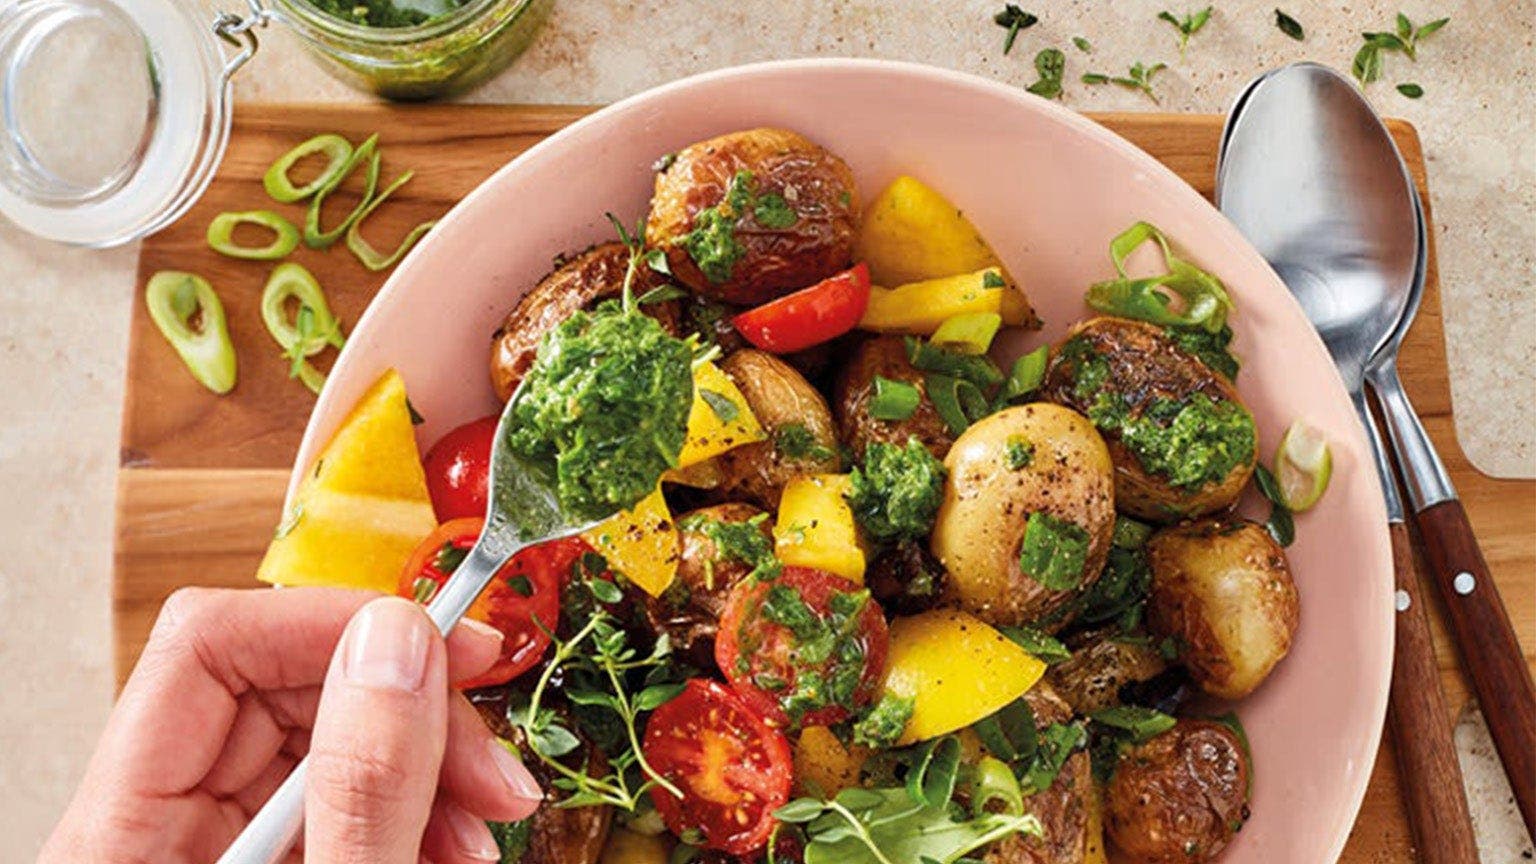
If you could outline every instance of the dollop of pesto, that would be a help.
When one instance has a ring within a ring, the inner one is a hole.
[[[607,305],[592,313],[578,312],[547,334],[539,347],[534,364],[515,398],[512,429],[505,443],[530,470],[546,472],[539,479],[556,491],[562,512],[586,520],[598,520],[628,508],[653,491],[662,472],[675,465],[684,442],[692,395],[691,346],[669,335],[653,318]]]
[[[767,579],[776,575],[782,567],[774,553],[773,541],[764,531],[763,526],[768,516],[764,512],[744,521],[725,521],[698,514],[690,515],[678,523],[678,528],[704,535],[714,546],[716,560],[741,563],[752,568],[752,575]]]
[[[1073,397],[1087,406],[1085,414],[1101,431],[1118,435],[1122,443],[1134,454],[1147,472],[1166,478],[1172,486],[1191,491],[1219,481],[1252,459],[1258,439],[1253,419],[1240,405],[1198,391],[1182,399],[1155,398],[1138,413],[1133,413],[1130,401],[1113,386],[1110,362],[1079,336],[1064,344],[1061,357],[1070,364]]]
[[[1074,588],[1082,581],[1090,540],[1086,530],[1072,522],[1056,518],[1042,512],[1033,512],[1028,518],[1020,550],[1020,569],[1028,576],[1050,591],[1062,591]]]
[[[865,608],[872,600],[868,589],[834,593],[829,600],[829,611],[823,615],[809,605],[795,589],[782,584],[773,584],[762,599],[758,614],[762,619],[788,629],[795,640],[789,657],[795,673],[793,683],[761,672],[753,677],[753,683],[775,696],[793,724],[797,726],[805,715],[829,706],[852,706],[864,673],[865,651],[860,636],[860,625]],[[752,622],[749,616],[739,637],[743,646],[756,649],[761,634],[745,632]]]
[[[799,221],[799,215],[782,196],[771,193],[759,194],[755,189],[755,177],[750,170],[739,170],[732,177],[723,200],[715,206],[701,210],[694,218],[694,229],[680,241],[691,259],[710,282],[718,284],[726,282],[731,278],[735,265],[746,253],[746,248],[736,239],[736,226],[745,215],[750,214],[759,227],[777,230],[791,227]]]
[[[465,0],[380,0],[305,0],[312,6],[333,18],[362,26],[378,28],[399,28],[416,26],[451,13],[464,5]]]
[[[864,465],[852,471],[848,502],[856,518],[871,537],[884,542],[925,537],[932,528],[943,497],[945,468],[918,439],[910,438],[904,447],[882,442],[874,442],[867,448]]]
[[[900,738],[914,713],[915,699],[911,697],[901,697],[891,693],[885,693],[866,715],[855,722],[852,728],[852,740],[857,745],[874,749],[884,749],[892,747]]]

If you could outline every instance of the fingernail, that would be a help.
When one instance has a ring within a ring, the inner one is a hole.
[[[482,638],[493,639],[498,643],[504,641],[505,637],[502,631],[488,624],[467,617],[461,618],[456,626],[469,631]]]
[[[543,792],[538,783],[525,766],[500,740],[493,738],[488,744],[491,754],[491,760],[498,770],[507,786],[516,798],[532,801],[542,801]]]
[[[443,807],[443,814],[458,850],[463,856],[482,861],[499,861],[501,857],[500,850],[486,823],[463,809],[453,802],[447,802]]]
[[[414,603],[400,598],[387,598],[371,602],[360,611],[345,631],[341,670],[344,680],[364,687],[409,692],[417,692],[423,685],[430,645],[435,633],[430,621]]]

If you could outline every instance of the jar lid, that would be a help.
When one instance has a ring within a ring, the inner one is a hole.
[[[198,20],[193,5],[170,0],[19,0],[0,11],[0,214],[36,236],[83,246],[106,247],[126,243],[156,231],[182,214],[207,187],[223,154],[230,127],[230,76],[256,50],[250,27],[263,19],[263,13],[244,20],[225,12],[211,22]],[[223,43],[232,46],[226,58]]]

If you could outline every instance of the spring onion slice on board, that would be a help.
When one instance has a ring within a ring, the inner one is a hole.
[[[373,198],[376,191],[380,168],[380,157],[377,151],[377,133],[367,139],[355,149],[340,173],[327,184],[316,191],[310,200],[303,233],[304,242],[308,247],[318,249],[327,248],[336,242],[361,215]],[[320,224],[321,212],[326,198],[333,193],[363,162],[367,162],[364,191],[358,202],[347,216],[332,229],[322,229]]]
[[[146,285],[145,300],[152,321],[178,354],[195,379],[216,394],[228,393],[235,385],[237,368],[235,351],[229,335],[225,313],[221,301],[206,280],[194,274],[177,271],[163,271],[153,274]]]
[[[326,377],[307,360],[330,346],[340,349],[345,343],[340,325],[330,309],[321,287],[310,272],[301,265],[289,262],[275,267],[261,295],[261,315],[267,330],[283,350],[283,356],[291,360],[290,377],[297,378],[318,395]],[[290,300],[298,305],[292,321],[288,318]]]
[[[328,133],[315,136],[303,142],[278,158],[263,176],[263,187],[272,199],[281,203],[291,203],[302,200],[338,182],[349,169],[353,150],[351,144],[342,136]],[[315,177],[302,186],[294,185],[289,173],[296,163],[315,153],[324,154],[328,162]]]
[[[418,240],[436,224],[436,219],[422,222],[411,229],[392,252],[387,255],[379,252],[362,236],[361,227],[368,216],[394,192],[415,176],[413,171],[407,171],[391,183],[369,202],[346,229],[346,245],[364,266],[373,271],[382,271],[392,266],[411,249]]]
[[[285,257],[297,248],[301,236],[299,228],[280,215],[270,210],[252,210],[220,213],[209,223],[206,236],[209,247],[226,256],[249,260],[276,260]],[[274,232],[273,240],[265,246],[255,247],[240,245],[234,241],[233,234],[240,224],[251,224],[260,226]]]

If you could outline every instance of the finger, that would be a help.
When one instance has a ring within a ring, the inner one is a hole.
[[[483,819],[498,821],[515,821],[528,817],[538,807],[543,795],[538,783],[523,764],[488,728],[477,710],[463,696],[457,695],[449,702],[447,744],[441,774],[441,787],[460,805]]]
[[[421,608],[402,598],[386,598],[369,603],[347,627],[326,678],[311,739],[306,797],[305,858],[318,864],[415,864],[436,788],[446,740],[448,686],[444,643]]]
[[[434,806],[422,842],[420,854],[435,864],[480,864],[501,860],[500,850],[485,820],[469,812],[448,796],[439,796]]]

